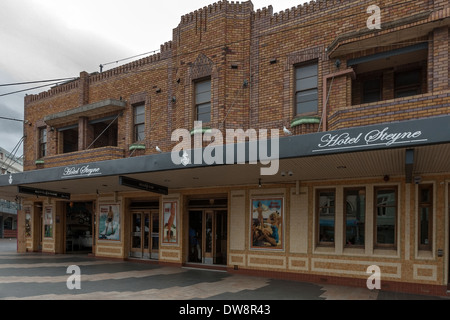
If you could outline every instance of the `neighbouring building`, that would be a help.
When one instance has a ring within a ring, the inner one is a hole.
[[[16,238],[17,234],[17,210],[20,209],[20,205],[15,201],[10,201],[1,199],[1,192],[0,195],[0,238]],[[18,173],[23,171],[22,159],[17,157],[4,149],[0,147],[0,175],[7,175],[9,180],[9,176],[13,173]]]
[[[171,40],[161,46],[159,53],[101,73],[80,72],[79,78],[41,93],[25,96],[24,172],[0,177],[1,197],[20,197],[22,205],[18,221],[19,251],[54,253],[85,252],[103,258],[142,259],[162,264],[191,265],[225,269],[229,272],[278,276],[298,280],[366,286],[369,266],[380,267],[382,289],[446,295],[449,278],[450,127],[449,40],[450,7],[447,0],[383,0],[375,8],[372,1],[316,0],[275,14],[271,6],[256,10],[251,1],[239,2],[220,1],[182,16]]]

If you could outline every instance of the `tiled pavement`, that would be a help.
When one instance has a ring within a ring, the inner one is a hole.
[[[93,258],[86,255],[66,255],[16,254],[14,241],[0,240],[0,300],[165,300],[247,300],[252,301],[297,300],[370,300],[385,299],[404,300],[427,299],[440,299],[436,297],[412,295],[369,290],[364,288],[354,288],[329,285],[324,285],[232,274],[224,272],[172,267],[132,262],[112,261]],[[67,272],[67,268],[72,265],[80,266],[81,273],[81,289],[68,290],[67,281],[72,274]]]

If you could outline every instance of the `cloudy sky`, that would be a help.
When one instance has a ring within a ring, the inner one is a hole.
[[[218,1],[216,0],[169,0],[163,1],[135,0],[0,0],[0,146],[12,152],[22,137],[22,123],[1,118],[23,119],[23,103],[25,94],[37,93],[48,90],[48,87],[14,94],[9,93],[42,85],[38,84],[15,86],[4,86],[8,84],[54,79],[78,77],[81,71],[94,72],[99,70],[99,65],[150,52],[159,49],[160,45],[172,39],[172,30],[179,25],[181,16]],[[252,0],[255,10],[272,5],[275,13],[306,2],[302,0]],[[118,66],[114,63],[107,66],[104,70]],[[22,147],[17,152],[18,156],[22,155]]]

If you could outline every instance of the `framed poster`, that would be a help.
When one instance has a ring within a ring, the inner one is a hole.
[[[52,238],[53,236],[53,207],[49,206],[48,206],[44,208],[44,238]]]
[[[99,207],[99,221],[98,240],[105,240],[120,241],[120,226],[121,228],[120,219],[120,204],[101,204]]]
[[[260,249],[283,250],[283,238],[284,204],[283,198],[272,198],[269,197],[265,198],[251,198],[251,238],[251,249]]]
[[[163,203],[163,217],[164,221],[163,228],[163,244],[178,244],[177,221],[177,201],[168,201]]]
[[[32,236],[32,230],[31,225],[32,227],[32,222],[31,207],[27,206],[28,207],[24,207],[25,217],[25,235],[28,239],[29,238]]]

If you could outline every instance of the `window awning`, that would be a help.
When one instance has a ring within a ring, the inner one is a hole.
[[[327,49],[330,58],[335,58],[343,56],[366,49],[386,46],[410,39],[413,39],[428,35],[433,29],[449,25],[450,18],[443,13],[439,16],[439,12],[428,11],[409,17],[382,24],[382,30],[372,30],[365,28],[361,30],[340,35],[333,41]]]
[[[124,101],[112,99],[105,100],[90,104],[66,111],[61,112],[44,117],[44,121],[47,125],[55,127],[72,122],[77,122],[79,117],[95,117],[114,112],[118,112],[126,108],[126,102]]]

